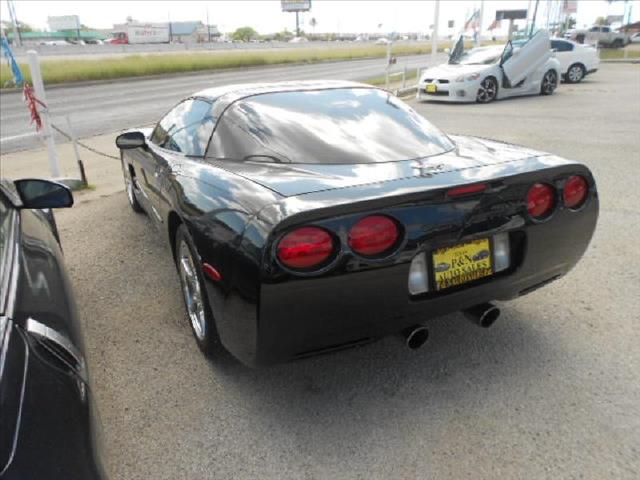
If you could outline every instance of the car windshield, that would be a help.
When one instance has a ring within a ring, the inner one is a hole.
[[[483,47],[475,48],[465,53],[454,63],[464,65],[486,65],[496,63],[499,59],[503,50],[503,47]]]
[[[207,156],[222,159],[263,161],[281,163],[342,164],[380,163],[428,157],[451,150],[454,146],[448,138],[424,118],[392,94],[376,88],[357,87],[304,91],[287,91],[256,95],[239,100],[230,106],[221,117],[212,136]]]

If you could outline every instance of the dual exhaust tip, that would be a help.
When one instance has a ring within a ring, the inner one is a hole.
[[[500,314],[499,308],[492,304],[488,303],[482,303],[464,310],[463,313],[466,318],[474,324],[483,328],[488,328],[499,318]],[[425,344],[428,339],[429,335],[428,329],[423,325],[418,324],[405,329],[402,333],[406,347],[412,350],[416,350]]]

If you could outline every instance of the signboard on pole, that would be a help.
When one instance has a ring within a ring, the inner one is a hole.
[[[577,0],[564,0],[564,12],[567,14],[573,14],[577,13]]]
[[[69,15],[65,16],[48,16],[48,24],[51,31],[79,30],[81,27],[80,21],[78,15]]]
[[[283,12],[298,12],[309,11],[311,8],[311,0],[281,0],[281,6]]]
[[[510,20],[527,19],[527,11],[525,8],[520,10],[497,10],[496,13],[496,18],[495,16],[496,21],[506,20]]]

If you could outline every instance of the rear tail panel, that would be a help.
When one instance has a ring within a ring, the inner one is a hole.
[[[594,231],[598,212],[597,190],[591,172],[582,165],[551,156],[545,156],[470,168],[427,173],[423,176],[322,191],[287,198],[261,212],[260,219],[271,227],[263,252],[258,319],[257,363],[286,359],[325,349],[333,349],[400,331],[410,324],[486,301],[508,299],[526,293],[567,273],[583,255]],[[409,293],[408,282],[411,261],[424,251],[429,278],[433,282],[433,252],[476,239],[491,239],[498,234],[508,234],[510,249],[510,264],[504,271],[456,287],[414,295]],[[300,275],[289,271],[278,262],[275,253],[278,240],[288,231],[302,225],[320,226],[335,235],[339,247],[330,265],[318,272]],[[382,259],[366,259],[352,252],[348,245],[348,231],[357,221],[370,214],[382,214],[396,219],[402,230],[402,240],[395,251]],[[528,189],[536,182],[548,183],[556,190],[556,206],[549,218],[539,222],[528,216],[526,201]],[[577,212],[562,206],[562,186],[567,177],[576,174],[584,176],[589,184],[589,198]],[[451,199],[446,193],[452,187],[480,182],[487,183],[485,191]]]

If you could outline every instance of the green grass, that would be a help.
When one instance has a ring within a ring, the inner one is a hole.
[[[601,60],[620,59],[624,59],[624,50],[620,49],[601,49],[599,53]],[[640,58],[640,50],[635,50],[629,49],[627,53],[627,58],[631,59],[635,59]]]
[[[174,54],[132,55],[128,56],[96,59],[53,60],[40,62],[45,85],[82,81],[115,79],[119,78],[201,71],[265,65],[307,63],[337,60],[348,60],[362,58],[381,58],[386,56],[386,46],[350,46],[330,48],[302,48],[282,50],[254,51],[213,52]],[[393,55],[426,54],[432,50],[429,43],[406,45],[393,45]],[[0,68],[0,84],[5,89],[12,79],[10,69],[4,64]],[[21,62],[20,66],[27,80],[31,82],[29,67]]]

